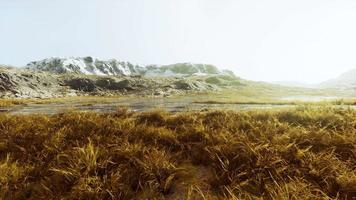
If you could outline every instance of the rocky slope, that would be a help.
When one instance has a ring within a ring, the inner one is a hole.
[[[145,66],[135,65],[131,63],[118,61],[114,59],[108,60],[106,61],[97,59],[90,57],[84,57],[82,58],[51,58],[29,63],[26,67],[27,69],[39,71],[47,71],[57,73],[70,73],[90,75],[97,75],[101,76],[106,75],[127,76],[134,75],[138,75],[154,77],[157,76],[161,77],[182,76],[189,76],[194,75],[198,76],[205,75],[228,75],[235,76],[231,71],[224,70],[220,70],[216,67],[212,65],[201,64],[181,63],[170,65],[165,65],[161,66],[157,65],[149,65]]]
[[[119,69],[118,62],[110,67],[98,68],[97,64],[95,70],[84,71],[83,64],[82,68],[77,65],[67,65],[65,61],[57,60],[52,62],[46,61],[42,61],[36,64],[32,63],[26,68],[22,68],[0,67],[0,97],[5,98],[42,98],[83,95],[128,95],[153,96],[168,96],[174,94],[180,94],[196,92],[218,91],[223,88],[234,87],[242,85],[239,78],[227,73],[219,71],[212,66],[183,64],[179,66],[175,65],[162,67],[152,66],[144,68],[128,64],[121,64]],[[180,75],[176,76],[165,76],[168,70]],[[146,69],[146,73],[142,73],[142,69]],[[99,71],[98,75],[92,75]],[[152,74],[146,74],[148,70]]]
[[[39,97],[45,98],[50,97],[63,96],[63,89],[57,75],[44,72],[33,73],[32,71],[7,67],[0,66],[0,97],[20,98]]]

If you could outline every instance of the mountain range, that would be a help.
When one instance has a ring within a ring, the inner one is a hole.
[[[39,61],[35,61],[27,64],[26,68],[31,70],[40,71],[47,71],[57,73],[70,73],[90,75],[97,75],[102,76],[108,75],[123,76],[138,75],[154,77],[156,76],[163,77],[179,76],[220,75],[229,75],[234,76],[233,72],[226,70],[219,70],[216,66],[205,64],[180,63],[169,65],[148,65],[144,66],[116,60],[117,59],[102,60],[91,57],[79,57],[77,58],[50,58]]]
[[[139,65],[128,62],[119,61],[115,59],[106,60],[102,60],[91,57],[84,57],[80,58],[50,58],[32,62],[23,67],[0,66],[0,97],[5,98],[42,98],[83,95],[123,95],[130,94],[144,96],[150,95],[157,96],[168,96],[174,94],[181,94],[195,92],[204,92],[219,91],[223,90],[232,92],[243,89],[248,90],[252,93],[256,92],[257,87],[271,94],[275,91],[285,94],[293,90],[296,96],[306,91],[313,91],[322,90],[330,88],[334,91],[341,90],[350,95],[356,93],[356,70],[352,70],[343,74],[339,77],[313,86],[309,89],[302,85],[294,83],[277,83],[271,84],[264,82],[249,81],[238,77],[232,72],[228,70],[222,70],[213,65],[205,64],[180,63],[168,65]]]
[[[44,98],[68,96],[93,95],[98,95],[102,96],[111,95],[127,95],[152,96],[168,96],[174,94],[178,94],[196,92],[207,92],[216,91],[225,88],[231,88],[242,85],[240,78],[235,76],[233,72],[226,70],[221,70],[212,65],[203,64],[181,63],[169,65],[136,65],[128,62],[124,62],[113,59],[107,60],[102,60],[90,57],[84,57],[80,58],[50,58],[38,61],[31,62],[23,67],[19,67],[0,66],[0,97],[5,98]]]
[[[168,65],[139,65],[128,62],[115,60],[117,59],[102,60],[88,56],[89,57],[63,58],[49,58],[38,61],[30,62],[25,68],[36,71],[46,71],[60,74],[69,73],[89,75],[108,76],[128,76],[137,75],[149,77],[174,77],[195,76],[218,75],[224,75],[235,76],[234,72],[227,70],[221,70],[216,67],[217,66],[206,64],[180,63]],[[319,88],[356,88],[356,69],[354,69],[340,75],[340,76],[334,79],[328,80],[318,84],[305,84],[301,82],[286,81],[272,82],[276,84],[292,87]]]

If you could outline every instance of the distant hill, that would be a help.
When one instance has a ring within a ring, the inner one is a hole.
[[[274,81],[276,82],[272,82],[272,83],[284,86],[295,87],[308,88],[312,88],[316,86],[309,84],[301,82],[295,81]]]
[[[319,85],[320,87],[329,88],[356,88],[356,69],[352,69],[342,74],[338,77],[334,79],[333,79],[323,82]]]
[[[169,77],[170,76],[189,76],[193,75],[197,76],[206,75],[229,75],[234,76],[233,72],[226,70],[219,70],[216,66],[204,64],[181,63],[169,65],[151,65],[143,66],[137,65],[127,62],[119,61],[115,59],[105,60],[101,60],[90,57],[84,57],[80,58],[50,58],[39,61],[35,61],[28,64],[25,68],[37,71],[47,71],[61,74],[66,73],[70,73],[90,75],[119,75],[127,76],[132,75],[155,76]]]

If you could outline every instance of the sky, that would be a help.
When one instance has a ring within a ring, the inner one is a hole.
[[[252,80],[267,81],[296,81],[310,83],[315,83],[336,77],[340,74],[356,67],[356,1],[351,0],[205,0],[12,0],[0,0],[0,63],[24,67],[28,62],[51,57],[73,57],[90,56],[106,59],[113,58],[138,64],[169,64],[183,62],[213,64],[222,69],[231,69],[240,77]]]

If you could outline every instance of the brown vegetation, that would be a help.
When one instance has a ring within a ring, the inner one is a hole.
[[[299,107],[293,110],[232,112],[234,111],[211,111],[184,113],[167,113],[163,111],[157,111],[145,113],[134,113],[122,108],[112,114],[84,113],[71,112],[49,116],[43,115],[17,116],[0,114],[0,199],[7,199],[351,199],[356,196],[356,111],[344,109],[313,109],[305,107]]]
[[[8,107],[18,105],[22,105],[26,104],[26,102],[25,104],[26,100],[16,99],[0,99],[0,108],[3,107]]]
[[[123,97],[121,96],[108,96],[104,97],[98,96],[71,96],[73,97],[68,97],[48,98],[39,99],[30,98],[16,99],[12,98],[6,99],[0,99],[0,108],[3,107],[9,107],[18,105],[39,104],[64,103],[73,102],[81,102],[86,105],[88,105],[96,103],[101,103],[101,104],[105,103],[109,103]]]
[[[264,99],[256,101],[219,101],[215,100],[199,101],[195,101],[192,103],[203,104],[237,104],[246,105],[244,104],[251,105],[309,105],[322,106],[343,105],[356,105],[356,100],[351,98],[347,99],[337,99],[333,100],[317,101],[288,101],[290,100],[280,101],[276,100],[272,99],[273,100]]]

